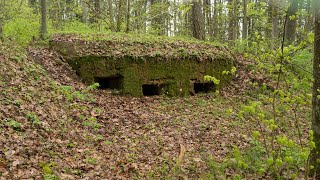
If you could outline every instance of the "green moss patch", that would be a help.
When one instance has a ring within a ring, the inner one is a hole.
[[[118,89],[124,94],[129,94],[134,96],[151,95],[160,95],[165,94],[171,96],[182,96],[200,92],[214,91],[219,89],[230,81],[232,75],[223,73],[232,69],[233,65],[233,58],[231,54],[227,49],[211,44],[198,41],[188,41],[153,38],[149,39],[139,38],[133,38],[129,36],[88,36],[84,37],[72,35],[54,36],[50,42],[50,47],[64,56],[67,61],[77,73],[88,85],[97,82],[104,88]],[[212,76],[220,80],[220,84],[214,84],[206,82],[202,78],[207,75]]]

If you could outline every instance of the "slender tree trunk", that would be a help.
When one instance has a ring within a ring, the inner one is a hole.
[[[170,36],[171,34],[170,30],[171,32],[171,25],[169,15],[166,19],[165,23],[166,25],[165,32],[166,36]]]
[[[205,28],[207,33],[210,38],[212,38],[213,34],[212,25],[211,4],[211,0],[204,0],[204,6],[203,10],[205,17]]]
[[[95,0],[95,22],[98,23],[101,17],[101,4],[100,0]]]
[[[57,2],[58,7],[57,10],[58,8],[57,12],[58,10],[58,15],[56,27],[59,28],[61,28],[63,26],[64,22],[64,6],[62,2],[60,1]]]
[[[238,16],[238,0],[233,0],[233,35],[234,35],[233,39],[236,40],[238,37],[239,31]]]
[[[4,39],[3,29],[3,25],[4,21],[3,23],[5,8],[5,1],[0,0],[0,41],[3,41]]]
[[[119,32],[121,31],[122,15],[122,8],[123,0],[119,0],[118,2],[118,6],[117,19],[116,31]]]
[[[235,24],[234,19],[235,21],[234,15],[235,17],[234,12],[234,6],[235,0],[228,0],[228,14],[229,18],[228,33],[228,40],[231,44],[235,40],[235,36],[234,32],[235,33],[234,29]]]
[[[247,0],[243,0],[243,22],[242,37],[243,39],[247,39],[248,35],[248,28],[247,13]]]
[[[1,16],[0,19],[0,41],[3,41],[4,40],[3,27],[3,22]]]
[[[218,18],[217,16],[218,22],[218,35],[220,40],[226,40],[229,38],[227,37],[225,31],[226,33],[228,29],[227,28],[227,22],[226,18],[224,21],[221,17],[223,17],[225,15],[224,12],[224,0],[219,0],[218,13]]]
[[[250,47],[253,40],[254,36],[254,19],[251,15],[249,18],[248,16],[248,44]],[[251,3],[251,0],[248,0],[248,3]]]
[[[100,32],[102,27],[101,26],[100,20],[101,22],[101,1],[99,0],[94,0],[94,6],[95,10],[94,15],[94,23],[96,23],[98,27],[98,28]]]
[[[82,22],[86,24],[88,23],[88,4],[83,0],[82,3]]]
[[[143,6],[142,13],[140,14],[145,14],[147,11],[148,0],[144,0],[144,5]],[[146,33],[147,31],[147,22],[146,21],[142,21],[142,25],[143,33]]]
[[[278,2],[275,0],[271,0],[272,2],[271,6],[272,4],[272,38],[273,40],[277,39],[279,33],[278,28],[279,24],[278,15]]]
[[[268,20],[268,24],[272,24],[272,20],[274,19],[272,19],[273,7],[273,1],[275,0],[268,0],[267,15]],[[272,26],[270,27],[271,26],[266,26],[265,31],[266,33],[265,37],[269,39],[272,39]]]
[[[287,22],[285,34],[285,38],[288,44],[292,44],[295,40],[296,34],[296,28],[297,22],[296,18],[291,18],[297,13],[298,9],[298,4],[299,0],[292,0],[288,11]]]
[[[108,0],[108,4],[109,14],[109,18],[111,29],[111,31],[115,31],[114,18],[113,9],[113,5],[112,0]]]
[[[217,1],[219,0],[214,0],[214,8],[213,21],[213,25],[214,23],[213,28],[213,37],[214,35],[215,39],[220,39],[218,38],[219,34],[219,27],[218,23],[219,25],[218,18],[218,13],[219,15],[218,10],[218,3]]]
[[[204,40],[205,40],[205,36],[204,27],[203,17],[201,11],[201,5],[200,1],[196,0],[193,0],[192,2],[193,4],[191,10],[191,29],[193,37],[197,39]]]
[[[130,11],[131,5],[130,4],[130,0],[126,0],[128,1],[127,4],[127,11],[126,26],[126,32],[127,34],[130,30]]]
[[[314,179],[320,179],[320,163],[319,165],[318,160],[320,157],[320,97],[319,99],[320,91],[320,1],[318,0],[314,0],[315,14],[315,30],[314,51],[313,73],[314,80],[313,85],[312,110],[312,129],[314,133],[314,140],[316,147],[316,148],[311,151],[311,155],[310,164],[314,166],[315,167],[312,171],[312,173],[316,173],[317,177]]]
[[[46,38],[47,34],[47,0],[41,0],[41,25],[40,38],[44,40]]]
[[[173,14],[173,31],[172,35],[175,36],[177,31],[177,11],[174,11]],[[174,7],[176,8],[177,7],[177,3],[176,0],[174,0]]]
[[[72,17],[72,5],[73,1],[69,0],[65,0],[66,4],[64,5],[66,5],[64,13],[66,21],[67,20],[69,19],[70,21]]]
[[[190,32],[192,33],[191,25],[190,21],[191,17],[191,14],[190,9],[188,12],[184,13],[184,19],[183,17],[184,21],[184,24],[183,22],[184,26],[185,27],[190,27]],[[185,29],[181,28],[181,31],[184,32],[183,35],[190,35],[189,32],[186,32]]]
[[[308,16],[307,17],[305,21],[306,21],[306,25],[305,30],[306,28],[306,33],[309,33],[311,30],[313,26],[313,16],[311,10],[311,0],[307,0],[306,8]]]

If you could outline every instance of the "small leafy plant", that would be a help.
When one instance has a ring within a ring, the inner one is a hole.
[[[21,131],[22,124],[12,119],[11,120],[7,122],[7,126],[12,127],[14,130]]]

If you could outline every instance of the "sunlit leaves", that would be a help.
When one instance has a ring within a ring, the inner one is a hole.
[[[218,84],[220,83],[220,80],[212,76],[207,75],[205,76],[204,77],[204,81],[207,82],[212,82],[217,85]]]

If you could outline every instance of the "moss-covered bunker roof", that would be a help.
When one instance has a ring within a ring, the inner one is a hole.
[[[68,48],[72,48],[72,53],[67,54],[67,56],[79,56],[77,57],[85,56],[105,56],[119,58],[126,56],[130,56],[135,58],[158,57],[161,59],[179,59],[182,57],[190,57],[200,60],[198,61],[220,59],[233,59],[231,52],[221,45],[215,45],[212,43],[194,40],[188,40],[175,38],[148,36],[124,34],[98,34],[90,35],[68,34],[59,34],[53,35],[50,41],[51,46],[56,46],[55,49],[60,48],[59,43],[68,43]]]

